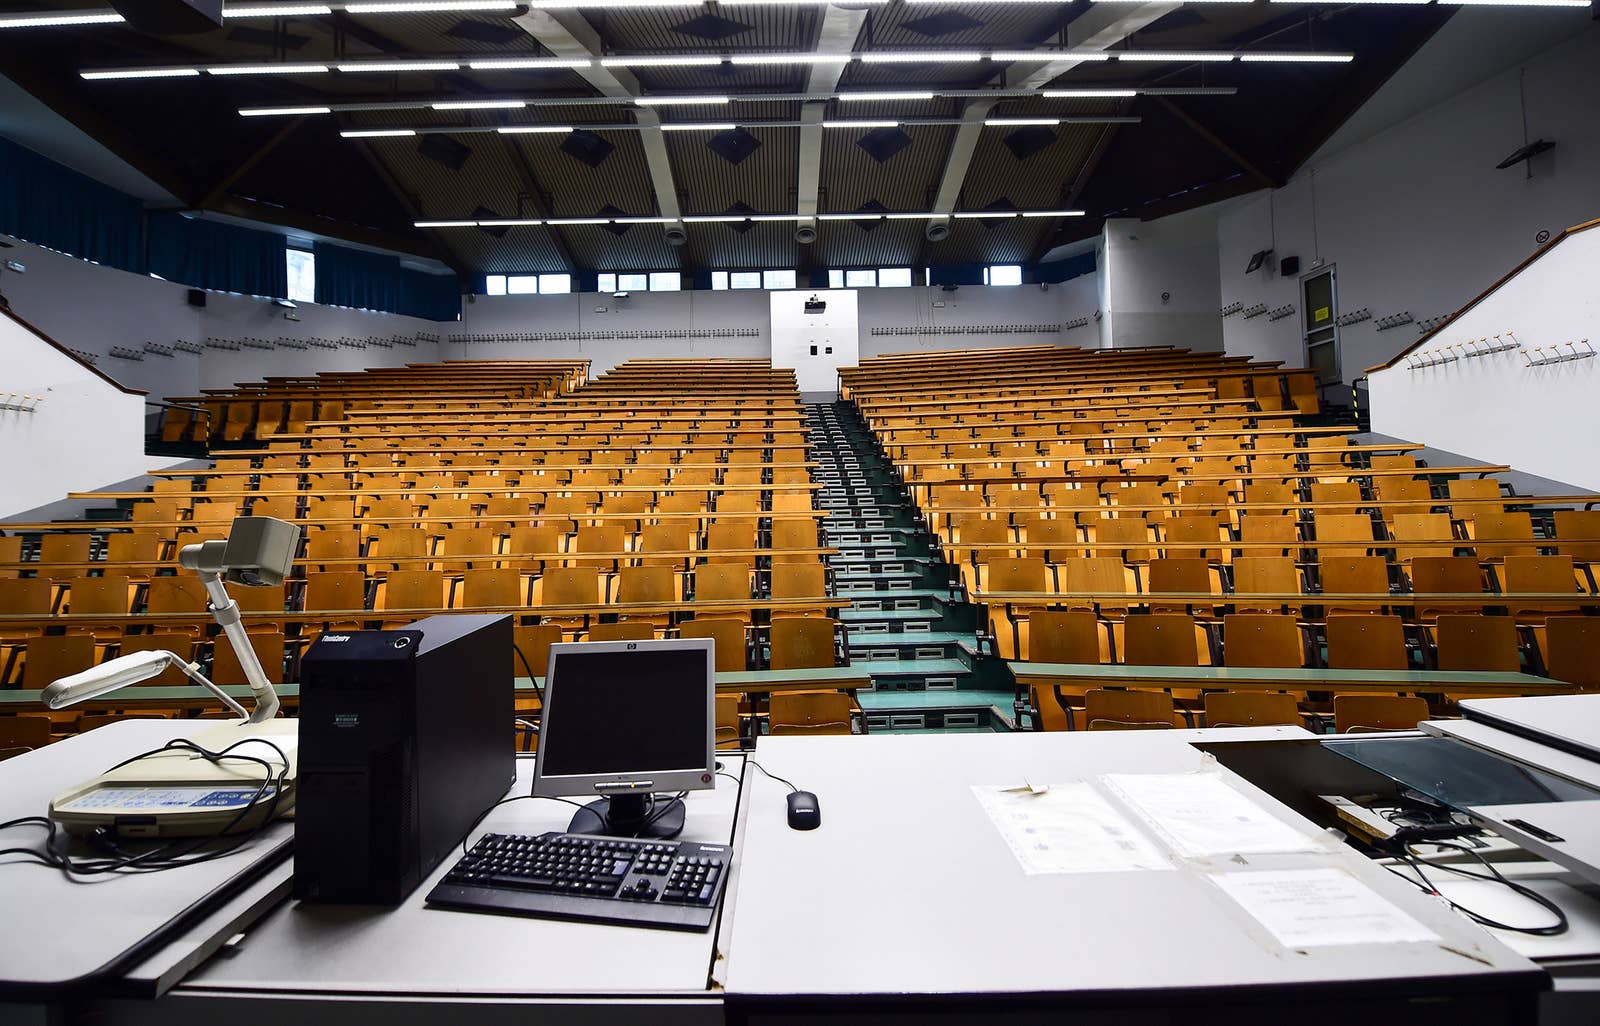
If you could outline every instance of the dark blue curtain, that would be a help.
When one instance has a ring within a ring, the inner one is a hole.
[[[0,232],[97,263],[141,273],[145,270],[142,208],[139,201],[70,170],[8,140],[0,139]]]
[[[459,284],[455,275],[435,275],[403,268],[398,257],[320,243],[314,246],[316,262],[316,303],[397,313],[435,320],[457,320],[460,310]]]
[[[973,263],[935,265],[930,267],[929,284],[934,286],[951,285],[959,286],[966,285],[984,285],[984,265]]]
[[[151,214],[148,223],[148,271],[168,280],[199,288],[272,298],[287,298],[286,240],[281,235],[215,222],[186,217],[176,213]]]

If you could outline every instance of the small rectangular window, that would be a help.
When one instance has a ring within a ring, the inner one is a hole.
[[[763,287],[770,290],[779,290],[794,289],[796,285],[796,272],[792,270],[769,270],[762,273]]]
[[[485,294],[491,296],[503,296],[507,294],[507,275],[486,275]]]
[[[601,273],[597,275],[597,283],[596,290],[600,293],[614,293],[617,289],[617,275],[613,273]]]
[[[508,295],[532,295],[539,294],[539,275],[513,275],[506,278]]]
[[[642,292],[648,290],[648,276],[643,273],[622,273],[617,275],[617,291],[628,292]]]
[[[912,283],[911,268],[883,268],[878,271],[878,287],[910,287]]]
[[[843,271],[838,269],[830,269],[828,272],[829,289],[840,289],[844,287],[844,279],[845,275]]]
[[[729,279],[730,288],[735,290],[762,289],[762,271],[736,271],[730,272]]]
[[[728,272],[724,271],[712,271],[712,290],[727,290],[729,286],[728,281]]]
[[[673,270],[668,272],[651,272],[649,276],[648,291],[657,292],[671,292],[682,291],[682,274]]]
[[[1022,269],[1020,265],[991,265],[985,268],[984,276],[986,285],[995,286],[1019,286],[1022,282]]]
[[[553,273],[538,276],[538,293],[544,295],[567,294],[571,292],[571,275],[567,273]]]
[[[850,288],[868,288],[877,286],[877,272],[870,269],[862,269],[860,270],[845,270],[844,275],[844,286]]]
[[[296,302],[315,302],[315,258],[313,252],[290,248],[287,252],[287,270],[288,278],[287,299]]]

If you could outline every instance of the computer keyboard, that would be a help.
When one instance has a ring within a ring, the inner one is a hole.
[[[539,917],[703,932],[710,928],[728,876],[730,847],[687,841],[638,840],[553,832],[535,836],[491,834],[483,836],[428,895],[427,903],[434,906]]]

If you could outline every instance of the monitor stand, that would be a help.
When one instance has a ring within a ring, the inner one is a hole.
[[[642,794],[620,794],[586,804],[574,816],[567,828],[567,833],[668,840],[677,837],[683,830],[686,812],[683,801],[676,798],[651,800],[650,796]]]

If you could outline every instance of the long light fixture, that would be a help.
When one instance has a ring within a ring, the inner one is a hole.
[[[527,107],[527,101],[521,100],[483,100],[479,101],[449,101],[430,103],[431,109],[441,111],[486,110],[493,109],[523,109]]]
[[[346,130],[340,132],[341,137],[354,139],[369,138],[388,138],[413,137],[418,133],[413,129],[369,129],[365,130]]]
[[[854,53],[616,55],[597,58],[525,57],[340,61],[333,65],[341,73],[391,73],[472,70],[521,70],[635,67],[688,68],[692,67],[777,65],[937,63],[1010,62],[1198,62],[1349,63],[1355,55],[1347,53],[1281,51],[1254,53],[1210,52],[1040,50],[1036,51],[948,52],[873,51]],[[91,69],[80,73],[85,79],[192,77],[191,72],[223,76],[309,74],[329,71],[327,63],[296,63],[188,66],[181,69],[155,68]],[[1586,0],[1456,0],[1461,3],[1512,2],[1543,5],[1586,5]]]
[[[1061,89],[1059,90],[1044,90],[1039,94],[1046,98],[1058,99],[1062,98],[1085,99],[1131,98],[1138,95],[1138,90],[1132,89]]]
[[[112,24],[120,24],[125,20],[122,14],[111,11],[80,11],[78,12],[41,12],[30,14],[0,16],[0,29],[15,29],[45,27],[61,27]]]
[[[638,122],[588,123],[580,125],[527,125],[493,126],[466,125],[422,126],[399,129],[345,130],[342,135],[352,138],[404,137],[428,135],[521,134],[565,134],[580,130],[591,132],[637,132],[659,129],[663,131],[729,131],[739,128],[750,130],[803,128],[813,123],[796,120],[742,120],[725,122],[670,122],[657,125]],[[867,119],[829,120],[820,123],[824,129],[867,130],[898,127],[910,129],[926,127],[959,126],[969,123],[959,117],[891,120]],[[987,126],[1140,124],[1142,119],[1136,116],[1107,115],[1103,116],[1065,116],[1053,118],[990,118],[983,123]]]
[[[717,96],[702,96],[688,95],[686,96],[646,96],[634,97],[632,102],[636,105],[646,107],[674,105],[724,105],[731,102],[731,98],[725,95]]]
[[[239,113],[243,116],[293,116],[326,115],[332,113],[331,108],[326,106],[302,106],[298,107],[274,107],[241,109]]]
[[[915,101],[930,100],[934,98],[936,93],[929,91],[891,91],[887,92],[849,92],[839,93],[836,98],[841,101],[856,102],[879,101]]]
[[[893,128],[899,127],[900,122],[893,120],[825,120],[821,122],[822,127],[830,129],[870,129]]]
[[[732,131],[739,127],[736,123],[727,122],[725,123],[664,123],[659,126],[662,131],[709,131],[713,132]]]
[[[309,4],[267,4],[243,5],[224,9],[223,14],[224,19],[274,17],[295,17],[324,16],[332,14],[333,8],[325,4],[307,3]]]
[[[370,2],[348,3],[342,6],[346,13],[356,14],[421,13],[467,11],[515,10],[519,5],[515,0],[382,0],[382,2]]]
[[[1061,119],[1057,118],[1038,117],[986,118],[984,124],[991,127],[1020,127],[1043,126],[1055,126],[1061,124]]]
[[[573,126],[567,125],[522,125],[518,126],[499,126],[494,130],[499,134],[509,135],[522,134],[566,134],[575,130]]]
[[[421,220],[413,222],[415,228],[426,229],[552,226],[592,226],[646,224],[728,224],[750,222],[850,221],[905,220],[1053,218],[1086,216],[1082,209],[1024,210],[937,212],[933,211],[887,212],[866,211],[823,213],[809,216],[798,214],[728,214],[684,215],[679,217],[649,216],[587,217],[555,217],[539,219],[443,220]]]

